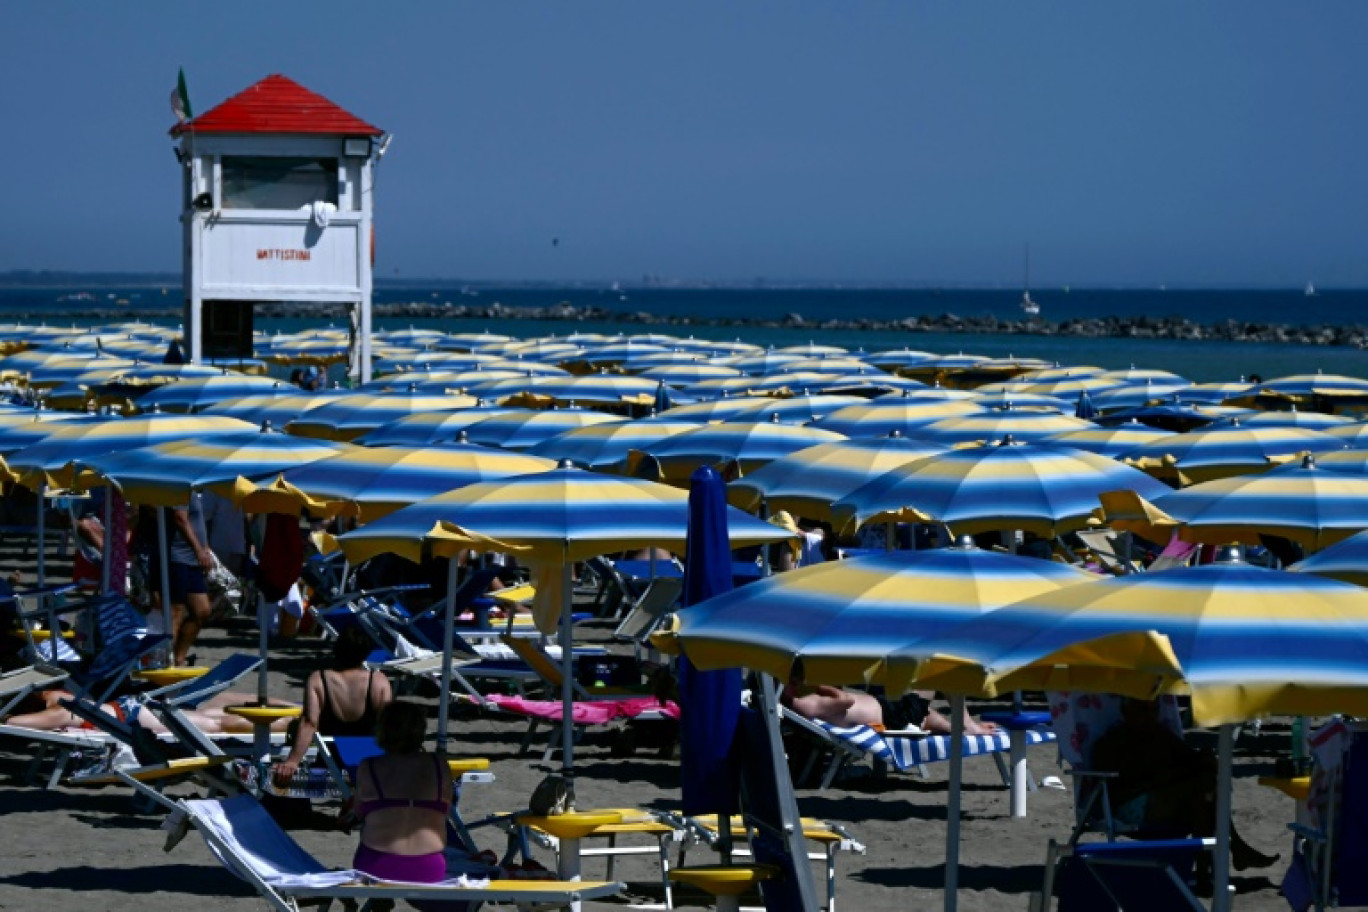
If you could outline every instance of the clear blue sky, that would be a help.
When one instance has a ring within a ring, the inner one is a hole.
[[[1030,243],[1033,284],[1368,285],[1368,52],[1368,3],[1157,0],[1150,2],[653,2],[304,2],[17,3],[9,5],[0,34],[0,82],[7,131],[0,269],[177,270],[179,178],[171,149],[169,93],[182,64],[197,113],[272,73],[283,73],[395,135],[377,181],[378,274],[516,280],[677,278],[1017,284]]]

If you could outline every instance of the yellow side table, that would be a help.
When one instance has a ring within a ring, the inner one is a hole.
[[[669,872],[670,879],[702,889],[715,897],[717,912],[740,912],[740,896],[761,882],[774,878],[780,873],[780,869],[771,865],[757,864],[753,865],[708,865],[677,868]]]
[[[132,674],[133,678],[147,681],[159,688],[189,680],[202,676],[210,670],[206,667],[186,667],[149,668],[136,671]]]
[[[272,724],[280,719],[299,717],[302,713],[302,707],[253,704],[243,704],[224,707],[224,712],[246,719],[253,724],[253,761],[258,771],[258,782],[263,786],[270,773],[269,766],[271,741],[270,737]]]
[[[539,829],[557,838],[559,842],[557,857],[557,877],[568,882],[581,880],[581,841],[601,827],[622,823],[622,815],[617,812],[571,812],[554,816],[518,815],[516,819],[519,824]],[[576,902],[569,907],[576,912],[580,909],[580,904]]]
[[[1297,801],[1304,801],[1309,793],[1311,782],[1311,776],[1293,777],[1278,777],[1262,776],[1257,779],[1259,785],[1275,789]]]

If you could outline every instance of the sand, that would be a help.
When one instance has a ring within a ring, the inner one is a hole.
[[[161,814],[138,812],[127,788],[45,790],[22,781],[30,753],[22,743],[0,738],[0,910],[116,909],[133,906],[147,912],[213,912],[264,907],[252,890],[222,869],[194,833],[168,854],[162,851]],[[843,854],[838,861],[838,905],[863,911],[941,908],[946,824],[946,764],[936,764],[925,779],[904,775],[846,780],[825,791],[800,789],[798,797],[802,813],[842,824],[868,849],[864,855]],[[1007,794],[989,757],[966,760],[960,879],[961,910],[1026,909],[1030,892],[1039,889],[1048,839],[1066,839],[1073,822],[1072,794],[1048,788],[1031,794],[1028,819],[1010,819]],[[1261,850],[1283,852],[1283,860],[1271,868],[1234,875],[1237,910],[1287,909],[1277,892],[1289,855],[1292,800],[1255,783],[1289,742],[1286,720],[1274,720],[1257,733],[1246,732],[1237,743],[1234,791],[1235,825]],[[540,752],[518,755],[524,725],[466,714],[454,721],[455,754],[489,757],[497,782],[466,788],[460,806],[468,822],[523,806],[536,784],[552,767],[540,763]],[[636,806],[665,810],[679,807],[678,762],[647,748],[626,759],[611,756],[607,736],[593,733],[577,752],[579,804],[583,808]],[[304,678],[325,657],[328,647],[314,637],[272,646],[270,688],[273,696],[298,700]],[[241,622],[205,630],[196,651],[199,664],[210,664],[232,651],[256,651],[255,627]],[[292,831],[301,844],[326,863],[348,866],[357,837],[327,828],[321,814],[319,827]],[[625,901],[660,902],[657,866],[639,857],[620,860],[615,876],[629,883]],[[1030,766],[1037,777],[1060,774],[1052,745],[1033,747]],[[502,851],[503,835],[489,827],[474,830],[480,844]],[[701,895],[681,893],[680,907],[707,907]],[[605,861],[586,861],[585,877],[603,877]],[[694,846],[688,858],[695,863],[709,859],[707,849]],[[605,638],[602,625],[586,630],[586,638]],[[621,908],[621,903],[586,903],[588,909]],[[548,867],[555,866],[549,850],[534,853]],[[1199,732],[1197,739],[1214,747],[1214,735]],[[825,896],[821,872],[815,865],[819,895]],[[174,794],[192,794],[194,789],[181,785]]]

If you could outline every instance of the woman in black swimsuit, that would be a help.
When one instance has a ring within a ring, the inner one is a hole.
[[[278,784],[286,784],[293,777],[313,740],[315,732],[330,736],[373,736],[376,732],[376,723],[382,709],[391,703],[393,697],[389,681],[385,676],[366,669],[363,664],[373,647],[365,633],[354,626],[343,631],[335,644],[331,668],[313,672],[306,682],[303,714],[299,721],[292,750],[287,759],[276,766],[274,776]]]

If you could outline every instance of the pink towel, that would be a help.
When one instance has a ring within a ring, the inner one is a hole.
[[[679,707],[673,701],[662,704],[654,697],[645,696],[631,698],[579,701],[573,703],[572,718],[576,724],[603,724],[618,718],[634,718],[648,712],[655,711],[672,718],[679,718]],[[555,721],[562,720],[563,709],[561,701],[542,701],[530,700],[517,696],[493,694],[485,698],[487,702],[495,704],[501,709],[519,714]]]
[[[1180,539],[1177,531],[1175,530],[1168,545],[1160,552],[1160,556],[1184,559],[1191,556],[1196,549],[1201,546],[1195,543],[1186,542]]]

